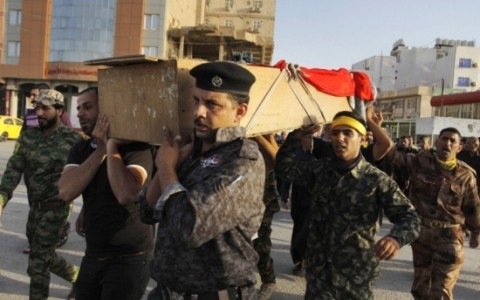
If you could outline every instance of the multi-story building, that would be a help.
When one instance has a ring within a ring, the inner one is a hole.
[[[358,70],[362,70],[369,73],[374,83],[381,92],[396,89],[402,89],[420,86],[438,86],[442,83],[445,89],[459,89],[465,92],[477,90],[480,78],[480,48],[475,47],[475,41],[446,40],[438,38],[433,48],[412,47],[412,48],[407,47],[402,39],[398,40],[393,45],[390,56],[377,56],[365,59],[352,65],[352,69]]]
[[[275,0],[64,0],[0,0],[0,74],[0,114],[22,116],[28,104],[25,100],[33,84],[43,84],[63,92],[67,99],[67,107],[71,99],[78,91],[96,83],[98,67],[83,65],[84,61],[110,57],[142,54],[161,57],[161,59],[180,58],[199,58],[209,60],[240,60],[257,63],[270,64],[273,50],[273,44],[275,13]]]
[[[459,124],[467,123],[471,125],[472,119],[479,119],[480,113],[478,109],[478,93],[472,92],[478,89],[477,83],[480,79],[480,70],[478,66],[480,59],[480,48],[476,48],[474,41],[465,41],[437,39],[434,48],[407,48],[402,38],[393,44],[390,56],[377,56],[371,57],[354,64],[351,69],[367,72],[378,89],[378,104],[383,111],[385,119],[384,125],[394,139],[404,135],[413,135],[424,134],[434,127],[425,130],[425,124],[436,123],[443,125],[454,120]],[[433,132],[427,133],[433,137]]]

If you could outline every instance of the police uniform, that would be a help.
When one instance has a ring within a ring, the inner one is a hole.
[[[412,245],[415,274],[411,292],[416,299],[453,299],[453,288],[458,278],[461,266],[464,260],[463,244],[464,238],[463,225],[477,237],[480,230],[480,200],[477,192],[476,177],[474,171],[464,162],[458,160],[454,169],[450,171],[443,169],[433,153],[425,151],[412,155],[394,151],[388,154],[395,167],[406,169],[411,177],[409,196],[422,220],[422,230],[419,238]]]
[[[185,160],[176,173],[180,182],[169,185],[163,192],[154,209],[149,207],[143,190],[138,199],[142,205],[143,221],[158,221],[158,226],[154,259],[151,269],[152,276],[159,284],[149,295],[149,299],[217,299],[222,296],[231,298],[251,299],[255,297],[255,270],[258,256],[253,247],[251,239],[260,226],[264,210],[262,199],[265,179],[265,165],[256,142],[245,138],[245,129],[241,127],[224,127],[217,130],[213,146],[209,151],[202,153],[195,147],[192,156]],[[248,95],[248,91],[254,80],[253,75],[244,68],[229,62],[215,62],[200,65],[191,70],[191,74],[196,78],[196,86],[201,89],[220,92]]]
[[[305,266],[307,283],[305,299],[373,299],[372,286],[379,273],[379,264],[373,249],[376,234],[379,228],[378,222],[382,209],[393,225],[388,235],[396,240],[400,246],[410,243],[417,237],[420,227],[418,217],[409,201],[391,178],[369,163],[360,155],[352,165],[345,167],[338,163],[335,156],[307,162],[295,160],[295,151],[300,145],[300,141],[290,135],[277,154],[275,172],[285,180],[301,185],[308,189],[312,196],[311,220],[306,252]]]
[[[31,250],[29,259],[27,272],[31,278],[30,283],[30,299],[47,299],[49,294],[50,272],[70,282],[74,282],[78,272],[78,268],[68,263],[56,253],[55,249],[59,235],[66,223],[69,212],[69,205],[59,198],[57,184],[68,156],[71,147],[82,138],[80,134],[60,123],[53,131],[50,136],[45,136],[39,127],[27,129],[21,134],[15,145],[14,153],[10,158],[0,186],[0,195],[4,200],[10,199],[24,172],[28,170],[26,181],[29,182],[32,205],[28,215],[27,228],[27,236]],[[54,90],[42,90],[39,97],[33,100],[44,105],[51,105],[55,107],[63,107],[63,94]],[[1,205],[7,205],[5,201]]]

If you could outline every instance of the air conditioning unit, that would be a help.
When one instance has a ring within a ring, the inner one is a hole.
[[[476,86],[476,82],[472,81],[471,83],[470,81],[470,86],[475,87]]]
[[[475,68],[479,67],[478,66],[478,63],[472,63],[472,67]]]

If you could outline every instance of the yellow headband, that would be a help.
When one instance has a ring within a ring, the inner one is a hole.
[[[362,123],[355,119],[351,117],[347,116],[340,116],[332,121],[332,129],[338,126],[339,126],[343,125],[348,126],[358,131],[361,135],[365,136],[366,134],[366,128]]]

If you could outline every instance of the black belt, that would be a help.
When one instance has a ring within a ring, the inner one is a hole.
[[[64,201],[50,201],[48,202],[36,202],[32,203],[32,207],[33,207],[40,210],[56,208],[64,207],[66,204],[66,202]]]

